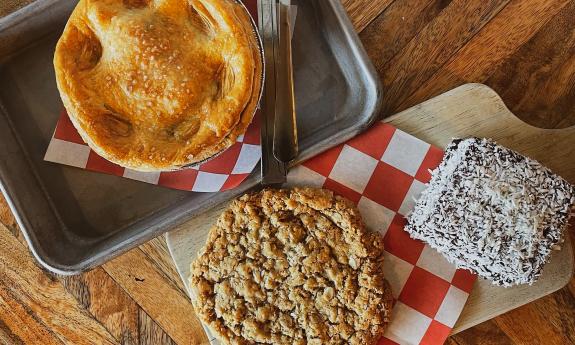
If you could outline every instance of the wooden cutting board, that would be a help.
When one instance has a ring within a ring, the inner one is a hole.
[[[524,123],[509,111],[501,99],[493,90],[482,84],[466,84],[386,119],[388,123],[433,145],[444,148],[453,137],[479,136],[493,138],[499,143],[538,160],[569,181],[575,184],[575,127],[564,129],[540,129]],[[453,329],[453,334],[463,330],[560,289],[568,283],[572,275],[574,262],[571,240],[567,239],[561,251],[554,253],[538,282],[531,286],[521,286],[509,288],[497,287],[482,279],[478,280],[458,322]],[[186,287],[190,261],[204,244],[209,229],[226,205],[222,205],[190,221],[166,235],[167,244]]]

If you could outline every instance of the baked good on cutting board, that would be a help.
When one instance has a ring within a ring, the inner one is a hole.
[[[192,264],[190,282],[193,304],[198,316],[214,335],[227,344],[375,344],[383,334],[390,314],[392,299],[390,288],[383,276],[383,240],[379,235],[366,230],[356,207],[349,201],[326,190],[307,188],[288,190],[264,190],[258,193],[247,194],[232,202],[211,230],[205,247]]]
[[[440,252],[451,262],[461,268],[468,269],[498,285],[507,286],[518,284],[531,284],[537,280],[552,251],[559,249],[575,202],[575,190],[572,185],[537,162],[509,149],[500,146],[488,139],[469,138],[454,141],[448,146],[442,163],[433,173],[428,188],[424,190],[413,211],[409,216],[406,228],[411,237],[425,241]]]
[[[259,99],[262,80],[262,62],[258,39],[251,18],[244,6],[233,0],[80,0],[73,12],[56,47],[54,62],[57,82],[61,97],[72,122],[82,137],[94,151],[108,160],[128,168],[144,171],[174,170],[206,160],[234,144],[238,136],[244,133],[252,119]]]

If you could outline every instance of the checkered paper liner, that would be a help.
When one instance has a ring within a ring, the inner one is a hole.
[[[44,158],[44,160],[71,166],[91,171],[114,175],[174,189],[198,192],[216,192],[235,188],[251,173],[261,158],[259,119],[258,112],[244,135],[239,137],[234,145],[213,159],[197,167],[170,172],[141,172],[125,168],[108,161],[97,154],[85,143],[71,122],[64,110],[60,117]]]
[[[439,345],[445,342],[462,311],[477,277],[468,271],[457,269],[432,248],[420,241],[411,239],[404,229],[406,222],[404,217],[413,209],[416,199],[431,178],[430,171],[438,166],[443,156],[443,151],[380,121],[367,131],[351,140],[309,160],[289,172],[287,186],[309,186],[326,188],[346,197],[356,203],[367,226],[372,231],[377,231],[384,237],[385,249],[384,274],[391,286],[395,302],[389,326],[383,338],[379,341],[378,345],[400,344],[405,345],[423,344],[428,345]],[[212,345],[221,344],[205,329]]]
[[[259,110],[256,115],[244,135],[240,136],[234,145],[216,157],[197,167],[171,172],[140,172],[125,168],[110,162],[95,153],[82,139],[68,117],[65,111],[63,111],[56,126],[54,134],[49,144],[44,160],[102,173],[119,176],[169,188],[197,192],[218,192],[234,188],[244,181],[255,168],[261,157]],[[244,4],[257,24],[257,0],[243,0]]]
[[[417,198],[431,178],[430,171],[438,166],[443,157],[443,151],[399,130],[381,121],[362,134],[345,143],[309,160],[289,172],[288,184],[292,186],[304,185],[327,188],[351,200],[356,203],[369,230],[378,232],[384,237],[385,249],[384,273],[391,286],[395,302],[390,324],[380,344],[443,344],[461,313],[477,277],[469,271],[458,269],[444,259],[442,255],[421,241],[411,239],[404,229],[406,222],[405,216],[413,209]]]

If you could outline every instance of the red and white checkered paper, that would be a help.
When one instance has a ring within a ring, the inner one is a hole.
[[[366,132],[347,142],[311,159],[290,171],[287,184],[294,186],[299,185],[324,187],[346,197],[356,203],[368,228],[381,234],[384,238],[386,254],[384,271],[387,279],[390,283],[395,300],[390,325],[379,345],[388,344],[443,344],[459,316],[476,280],[476,276],[468,271],[457,269],[432,248],[420,241],[412,239],[404,229],[406,222],[405,217],[413,208],[417,197],[431,178],[429,170],[437,167],[442,159],[443,151],[380,121]]]
[[[89,147],[82,139],[64,111],[60,117],[44,158],[47,161],[58,163],[92,171],[119,176],[165,187],[182,190],[198,192],[216,192],[235,188],[249,176],[261,158],[259,110],[255,115],[254,119],[244,135],[239,137],[236,143],[224,152],[211,160],[197,167],[173,172],[141,172],[127,169],[106,160],[93,151]],[[244,4],[257,24],[257,0],[243,0]]]
[[[445,342],[461,313],[477,277],[466,270],[457,269],[445,260],[442,255],[419,240],[411,239],[404,229],[406,222],[405,217],[415,205],[415,200],[432,177],[428,171],[437,167],[442,160],[443,151],[380,121],[362,134],[307,161],[289,172],[287,186],[308,186],[328,188],[356,203],[368,228],[379,233],[384,237],[385,249],[384,273],[391,286],[395,301],[390,324],[383,338],[379,341],[378,345],[400,344],[405,345],[423,344],[428,345],[439,345]],[[220,344],[206,329],[212,345]]]
[[[216,192],[235,188],[251,173],[261,158],[259,115],[258,112],[244,135],[239,137],[234,145],[213,159],[197,167],[171,172],[141,172],[125,168],[108,161],[97,154],[84,142],[68,117],[64,110],[60,117],[44,158],[47,161],[68,165],[88,170],[127,178],[174,189],[198,192]]]

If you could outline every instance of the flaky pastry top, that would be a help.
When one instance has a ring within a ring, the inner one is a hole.
[[[249,125],[258,102],[261,86],[262,62],[258,42],[251,19],[242,5],[231,0],[81,0],[72,14],[57,45],[54,61],[58,87],[69,116],[82,137],[99,154],[111,161],[130,168],[143,171],[171,170],[202,161],[231,146]]]

